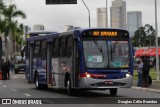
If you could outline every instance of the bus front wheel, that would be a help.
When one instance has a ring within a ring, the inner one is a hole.
[[[110,90],[110,95],[117,95],[117,88],[113,88],[111,89]]]

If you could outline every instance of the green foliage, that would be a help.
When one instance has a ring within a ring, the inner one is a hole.
[[[143,47],[148,46],[149,47],[150,46],[154,46],[155,44],[154,40],[155,42],[155,31],[153,27],[151,25],[147,24],[143,27],[143,26],[136,30],[133,37],[132,38],[132,43],[134,47],[143,46],[141,47],[145,46]]]
[[[20,24],[19,26],[18,21],[15,21],[14,18],[21,17],[19,18],[25,19],[26,17],[25,13],[22,11],[17,9],[16,5],[14,4],[11,5],[2,7],[4,8],[2,10],[0,7],[0,12],[3,16],[3,17],[5,24],[3,26],[5,30],[2,31],[5,33],[5,36],[8,36],[13,38],[11,43],[12,43],[11,48],[12,50],[13,48],[13,52],[12,53],[16,52],[15,51],[15,50],[14,46],[20,48],[21,43],[22,45],[23,39],[22,41],[23,29],[23,24]],[[1,1],[3,0],[0,0],[0,4],[1,6]],[[16,44],[17,46],[14,45]],[[2,30],[2,27],[1,28]],[[12,33],[9,33],[10,32]]]

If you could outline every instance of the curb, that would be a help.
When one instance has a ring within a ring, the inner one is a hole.
[[[151,92],[156,93],[160,93],[160,90],[156,89],[149,88],[145,88],[133,86],[131,88],[136,90],[143,91]]]

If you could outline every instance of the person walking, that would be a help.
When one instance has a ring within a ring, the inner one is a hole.
[[[150,68],[149,59],[148,61],[147,57],[142,58],[145,60],[143,60],[144,64],[143,62],[142,74],[143,82],[143,87],[148,87],[149,83],[148,84],[148,79]]]
[[[2,59],[1,67],[2,73],[2,80],[6,80],[6,71],[4,59]]]
[[[12,57],[10,64],[10,70],[13,75],[14,69],[14,61]]]
[[[7,58],[5,66],[6,70],[6,76],[9,81],[10,77],[10,63],[8,59]]]
[[[142,86],[142,74],[143,62],[142,58],[140,58],[138,62],[138,68],[137,66],[138,75],[138,79],[137,86]]]

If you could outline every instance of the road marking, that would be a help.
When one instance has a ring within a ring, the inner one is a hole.
[[[17,76],[13,76],[12,78],[19,78]]]
[[[12,89],[10,90],[15,91],[16,91],[18,90]]]
[[[42,100],[45,102],[51,104],[55,103],[55,102],[48,100]]]
[[[4,85],[2,86],[6,88],[8,86]]]
[[[25,93],[23,94],[29,97],[32,95]]]

